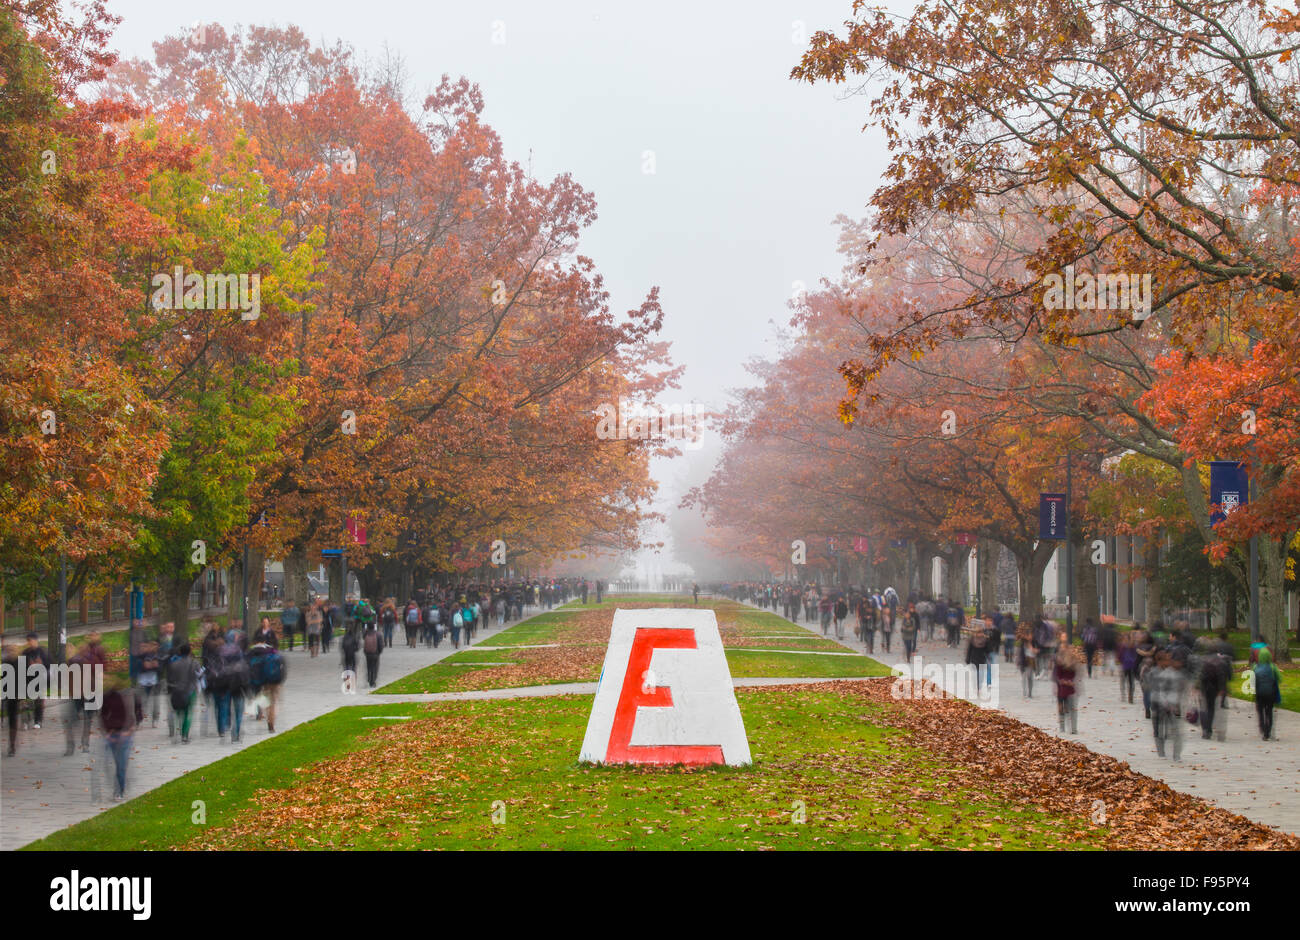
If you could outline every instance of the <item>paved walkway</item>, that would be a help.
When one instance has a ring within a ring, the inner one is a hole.
[[[1183,722],[1183,749],[1180,762],[1157,756],[1150,722],[1144,716],[1139,687],[1132,705],[1120,701],[1118,674],[1105,675],[1095,666],[1093,679],[1083,679],[1079,695],[1077,736],[1059,732],[1053,686],[1050,680],[1034,681],[1032,698],[1025,696],[1018,670],[1000,663],[996,677],[997,707],[1008,715],[1053,735],[1070,738],[1093,750],[1128,763],[1133,770],[1166,782],[1169,786],[1278,829],[1300,835],[1300,714],[1279,709],[1275,710],[1275,740],[1263,741],[1260,737],[1253,703],[1229,697],[1226,740],[1202,739],[1199,728]],[[964,663],[965,647],[948,648],[936,635],[935,641],[921,641],[917,650],[924,666],[933,663]],[[889,666],[904,665],[901,640],[895,635],[892,655],[881,651],[878,632],[874,658]],[[865,647],[852,636],[852,617],[845,625],[844,646],[862,653]],[[808,622],[798,624],[820,637],[820,623]]]
[[[17,752],[13,758],[0,756],[0,850],[11,850],[112,807],[111,759],[96,725],[89,750],[65,756],[64,715],[71,711],[65,702],[47,704],[46,720],[41,729],[20,730]],[[166,724],[167,702],[161,701],[158,727],[150,727],[149,715],[134,737],[128,775],[127,799],[135,797],[195,769],[268,738],[267,723],[245,718],[240,743],[216,737],[215,714],[207,715],[198,699],[190,745],[169,742]],[[358,654],[360,676],[355,695],[342,692],[340,651],[337,636],[329,653],[312,659],[303,649],[285,653],[288,676],[277,708],[276,733],[313,719],[340,706],[403,701],[404,697],[384,695],[373,698],[364,683],[364,658]],[[438,661],[458,651],[445,639],[437,649],[406,647],[402,626],[394,634],[395,645],[382,653],[379,676],[381,686]],[[503,631],[494,626],[477,633],[475,647]],[[529,617],[546,612],[540,607],[532,609]],[[206,723],[210,735],[201,736]],[[522,621],[507,623],[507,629]]]

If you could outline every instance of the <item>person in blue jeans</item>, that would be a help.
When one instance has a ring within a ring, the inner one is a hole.
[[[251,674],[244,652],[238,644],[229,638],[220,651],[220,670],[214,681],[214,694],[216,701],[218,736],[224,735],[230,729],[232,743],[240,741],[245,694],[250,684]]]
[[[124,800],[130,750],[135,723],[135,708],[134,695],[119,679],[106,691],[100,710],[101,724],[105,734],[107,749],[114,763],[114,801]]]

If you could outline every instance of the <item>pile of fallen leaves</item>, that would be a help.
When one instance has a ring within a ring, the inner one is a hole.
[[[611,630],[612,612],[606,609],[567,612],[565,621],[554,624],[555,630],[549,639],[539,639],[535,647],[523,646],[519,648],[503,647],[497,652],[505,662],[496,665],[466,666],[462,674],[447,685],[453,691],[465,691],[500,688],[513,688],[555,683],[595,681],[599,676]]]
[[[300,775],[292,787],[258,791],[249,801],[254,807],[239,812],[228,825],[209,827],[181,847],[190,850],[245,848],[289,848],[339,844],[339,835],[354,829],[364,832],[418,828],[458,815],[453,805],[428,799],[426,794],[442,792],[456,773],[456,753],[471,750],[478,754],[505,753],[511,742],[505,730],[492,730],[468,716],[442,715],[437,719],[421,719],[377,727],[364,735],[367,747],[313,763],[309,768],[294,768]]]
[[[452,691],[467,691],[500,688],[516,688],[555,683],[596,681],[599,677],[605,654],[604,646],[575,645],[541,648],[531,648],[508,652],[513,661],[490,665],[464,667],[463,673],[447,684]]]
[[[1189,850],[1300,849],[1300,839],[1176,790],[1164,783],[1132,770],[1127,763],[1096,753],[1075,742],[1060,739],[1003,714],[952,698],[894,698],[891,694],[892,678],[862,682],[829,682],[777,688],[806,692],[819,691],[859,697],[881,708],[872,708],[869,721],[911,732],[907,744],[950,758],[968,778],[959,782],[969,787],[991,789],[1009,801],[1037,807],[1048,813],[1092,819],[1097,800],[1104,809],[1105,822],[1095,828],[1105,834],[1105,846],[1110,849]]]

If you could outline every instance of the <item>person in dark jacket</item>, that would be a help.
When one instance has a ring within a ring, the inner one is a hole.
[[[356,633],[350,630],[345,632],[341,641],[342,665],[343,671],[355,673],[357,664],[356,655],[359,644]]]
[[[27,670],[30,676],[33,665],[37,664],[46,676],[47,690],[50,660],[48,653],[39,643],[39,635],[33,631],[26,635],[27,646],[22,650],[22,655],[25,659]],[[33,728],[40,729],[43,721],[44,713],[44,695],[39,694],[31,696]]]
[[[177,730],[179,730],[181,743],[188,745],[194,706],[197,696],[199,665],[194,661],[189,643],[182,643],[175,649],[175,654],[166,667],[168,691],[171,710],[169,721],[169,738],[174,739]]]
[[[1199,657],[1199,672],[1198,681],[1201,693],[1202,703],[1199,712],[1203,738],[1210,739],[1215,730],[1215,721],[1219,701],[1230,678],[1232,669],[1232,662],[1215,651],[1210,644],[1205,644]],[[1218,737],[1221,741],[1227,736],[1223,720],[1224,716],[1219,714],[1220,724]]]
[[[1067,716],[1070,722],[1070,734],[1077,734],[1077,696],[1079,664],[1078,659],[1079,653],[1065,641],[1063,635],[1054,661],[1052,677],[1055,685],[1058,710],[1059,731],[1065,733]]]
[[[968,642],[965,658],[966,665],[975,666],[976,686],[977,691],[981,688],[986,675],[986,670],[989,660],[989,638],[983,629],[976,629],[972,633]]]
[[[385,645],[384,638],[373,622],[366,625],[361,641],[362,650],[364,654],[367,668],[367,681],[370,688],[375,688],[377,680],[380,657]]]
[[[113,801],[122,801],[125,797],[128,761],[135,724],[135,702],[131,691],[120,678],[115,678],[109,686],[103,700],[100,712],[101,725],[106,735],[107,748],[113,759],[115,772]]]

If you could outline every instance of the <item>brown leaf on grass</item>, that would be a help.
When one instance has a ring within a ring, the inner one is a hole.
[[[969,776],[964,785],[989,790],[1012,802],[1036,806],[1049,813],[1089,819],[1095,800],[1103,801],[1107,822],[1095,827],[1109,849],[1187,850],[1300,849],[1300,839],[1173,789],[1163,782],[1133,771],[1127,763],[1090,751],[1080,744],[1058,738],[1001,713],[952,698],[894,699],[891,694],[892,679],[879,680],[770,687],[766,690],[829,692],[860,698],[872,706],[870,721],[910,732],[907,744],[947,757]]]

